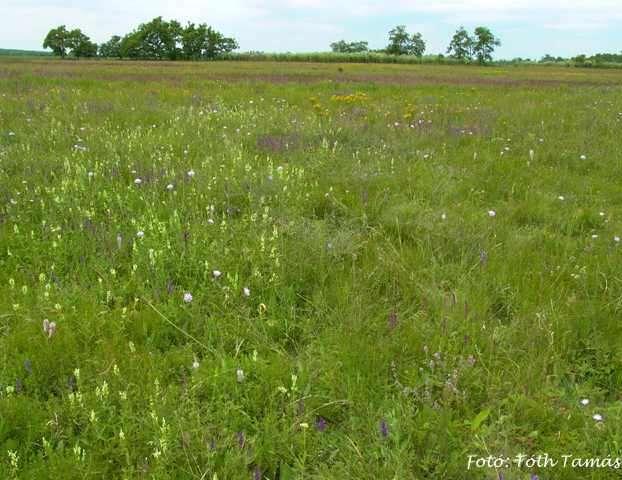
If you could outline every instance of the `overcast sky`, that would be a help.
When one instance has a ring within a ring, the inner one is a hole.
[[[80,28],[96,42],[106,41],[113,34],[123,35],[140,23],[157,16],[199,23],[206,22],[224,33],[237,39],[242,50],[275,51],[326,51],[331,42],[339,39],[368,41],[372,49],[386,46],[387,33],[394,25],[405,24],[410,31],[421,31],[428,46],[427,53],[443,53],[453,32],[461,24],[470,29],[479,25],[488,25],[503,43],[495,56],[499,58],[540,57],[546,53],[563,56],[571,56],[579,53],[622,52],[622,0],[394,0],[390,1],[354,0],[22,0],[0,0],[0,48],[40,49],[43,39],[50,28],[63,24],[70,28]]]

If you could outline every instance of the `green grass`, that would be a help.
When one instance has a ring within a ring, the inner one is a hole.
[[[491,468],[466,469],[469,455],[622,456],[622,348],[622,245],[613,237],[622,236],[622,74],[614,71],[571,71],[567,69],[241,63],[66,62],[2,60],[0,74],[0,478],[307,479],[494,479],[498,472]],[[501,468],[505,478],[608,479],[616,476],[614,469],[511,468]],[[44,318],[57,325],[51,338],[42,331]]]

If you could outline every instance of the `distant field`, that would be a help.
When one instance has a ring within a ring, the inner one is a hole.
[[[51,57],[52,53],[48,51],[36,51],[28,50],[10,49],[6,49],[0,48],[0,56],[25,57],[37,57],[41,56],[45,57],[47,56]]]
[[[499,479],[611,479],[620,473],[616,468],[542,467],[512,463],[518,454],[596,458],[622,458],[622,71],[539,67],[487,67],[238,62],[190,63],[5,58],[0,63],[0,478],[41,479]],[[510,458],[508,465],[467,469],[469,455]]]

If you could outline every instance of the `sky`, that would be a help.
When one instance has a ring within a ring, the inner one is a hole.
[[[502,42],[495,54],[496,58],[539,58],[545,54],[567,57],[581,53],[622,52],[622,0],[397,0],[383,1],[361,0],[23,0],[0,0],[0,17],[2,21],[0,32],[0,48],[41,50],[44,37],[51,28],[64,24],[69,28],[79,28],[99,44],[115,34],[123,35],[141,23],[158,16],[185,22],[207,23],[226,35],[236,38],[242,51],[286,52],[327,51],[331,42],[343,39],[349,41],[368,40],[370,48],[383,48],[387,42],[387,32],[396,25],[406,25],[410,32],[421,32],[427,44],[426,53],[444,53],[454,31],[462,25],[470,30],[479,25],[487,25]]]

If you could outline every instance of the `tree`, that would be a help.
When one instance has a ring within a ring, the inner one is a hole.
[[[426,45],[420,33],[416,33],[411,36],[407,31],[405,25],[401,25],[396,27],[389,32],[389,44],[386,49],[386,53],[396,55],[409,55],[422,56],[425,50]]]
[[[454,34],[446,52],[454,58],[468,63],[472,58],[473,53],[474,41],[465,28],[461,26]]]
[[[238,48],[237,42],[232,38],[227,37],[203,23],[198,25],[191,23],[184,27],[176,20],[165,21],[162,17],[156,17],[150,21],[142,24],[122,38],[116,35],[99,47],[99,54],[104,57],[112,57],[142,59],[164,59],[175,60],[180,58],[197,60],[202,59],[211,59],[230,52]],[[66,30],[64,25],[50,31],[44,41],[44,48],[52,48],[55,54],[64,57],[70,52],[77,57],[97,56],[98,50],[97,45],[78,29],[70,31]]]
[[[44,40],[43,44],[43,48],[49,48],[53,51],[54,55],[61,56],[59,57],[63,58],[67,55],[67,45],[69,33],[66,29],[66,25],[62,25],[50,30]]]
[[[206,41],[203,52],[203,57],[207,59],[213,59],[230,52],[238,48],[237,42],[232,38],[226,37],[222,34],[214,30],[210,27],[207,27]]]
[[[174,60],[179,56],[180,50],[178,46],[181,40],[181,25],[176,21],[166,22],[161,16],[155,18],[149,22],[140,25],[137,30],[138,38],[140,39],[142,52],[145,57],[155,59],[167,59]]]
[[[90,38],[79,29],[75,29],[69,32],[67,42],[67,47],[71,48],[71,54],[77,58],[84,57],[93,57],[97,55],[97,45],[89,39]]]
[[[114,57],[121,58],[121,37],[117,35],[113,35],[109,41],[102,43],[99,47],[99,54],[101,57],[114,58]]]
[[[488,62],[492,61],[492,54],[496,46],[500,46],[501,44],[500,40],[494,36],[488,27],[477,27],[474,32],[475,36],[475,39],[473,47],[473,53],[480,64],[484,64]]]
[[[408,53],[416,56],[419,57],[423,56],[426,48],[426,44],[422,37],[421,33],[414,33],[411,39],[410,52]]]
[[[330,44],[331,50],[336,53],[360,53],[369,51],[368,42],[366,41],[350,42],[346,42],[345,40],[341,40]]]
[[[125,35],[120,42],[119,49],[119,53],[121,58],[145,58],[146,56],[143,51],[143,45],[140,33],[136,30]]]
[[[207,24],[200,24],[196,27],[194,23],[189,23],[183,30],[181,37],[183,58],[191,60],[197,60],[201,58],[206,44],[207,34]]]

